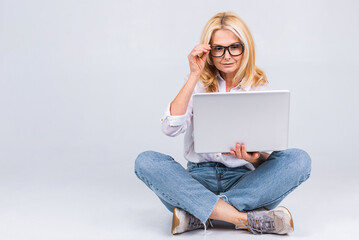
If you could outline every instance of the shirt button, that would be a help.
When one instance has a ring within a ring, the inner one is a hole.
[[[160,119],[162,123],[164,120],[163,118]]]
[[[216,154],[216,157],[219,157],[219,154]]]

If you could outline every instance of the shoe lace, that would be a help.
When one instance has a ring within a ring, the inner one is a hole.
[[[213,229],[214,227],[211,220],[209,219],[204,223],[203,223],[197,218],[191,215],[189,220],[189,224],[188,226],[189,230],[195,229],[204,228],[204,229],[206,233],[207,227],[210,225]]]
[[[190,216],[189,220],[189,224],[188,226],[189,230],[201,228],[203,225],[201,221],[197,218],[193,216]]]
[[[254,234],[261,234],[274,231],[275,230],[274,225],[274,219],[270,217],[266,216],[262,216],[264,217],[248,217],[248,224],[247,224],[240,219],[242,225],[236,225],[235,229],[247,229]]]

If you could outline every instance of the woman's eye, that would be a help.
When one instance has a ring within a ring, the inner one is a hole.
[[[223,50],[223,47],[215,47],[214,50],[219,51]]]
[[[232,49],[236,49],[239,48],[239,45],[234,45],[230,46]]]

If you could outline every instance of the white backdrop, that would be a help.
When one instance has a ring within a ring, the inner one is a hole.
[[[246,22],[253,35],[256,47],[256,62],[267,74],[272,89],[287,89],[291,90],[290,147],[299,147],[308,151],[313,160],[312,185],[308,182],[307,186],[316,189],[314,179],[330,175],[344,186],[351,186],[345,194],[358,191],[357,183],[358,157],[357,150],[359,131],[358,89],[359,49],[359,5],[357,1],[329,1],[323,0],[285,1],[246,0],[218,1],[144,1],[56,0],[52,1],[0,0],[0,239],[50,239],[91,239],[134,238],[128,230],[125,238],[119,227],[129,216],[124,209],[136,209],[146,212],[150,206],[165,212],[155,198],[133,174],[134,160],[140,152],[151,149],[171,155],[183,164],[183,137],[169,138],[160,131],[160,119],[167,104],[176,96],[188,71],[187,55],[198,42],[205,23],[217,12],[233,10]],[[335,174],[341,174],[347,178],[337,178]]]

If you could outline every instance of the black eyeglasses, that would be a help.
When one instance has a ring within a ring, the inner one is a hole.
[[[232,44],[232,45],[225,47],[226,46],[215,45],[211,46],[211,48],[210,53],[212,57],[222,57],[225,53],[227,49],[229,53],[232,56],[240,56],[244,51],[244,45],[242,44]]]

